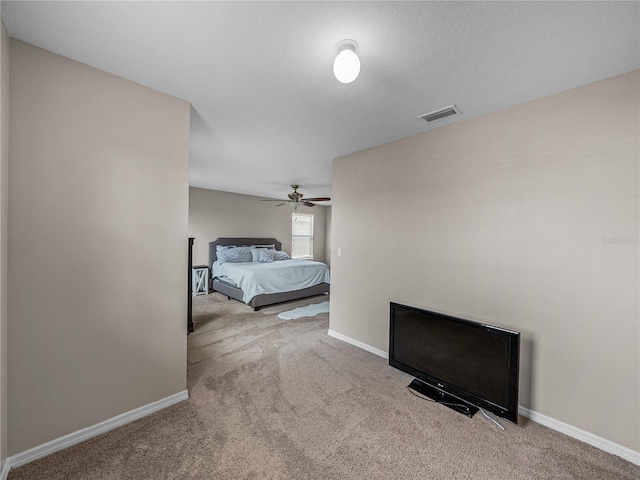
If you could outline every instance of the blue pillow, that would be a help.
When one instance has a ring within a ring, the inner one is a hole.
[[[265,249],[270,249],[274,250],[275,249],[275,245],[254,245],[256,246],[251,246],[251,252],[253,256],[253,262],[259,262],[260,260],[260,250]]]
[[[220,264],[227,263],[238,263],[253,262],[253,257],[250,248],[246,247],[237,247],[223,250],[217,252],[217,259]]]
[[[274,260],[276,250],[266,249],[259,249],[260,254],[259,252],[260,257],[259,258],[259,262],[264,263],[272,263]]]
[[[276,261],[287,260],[292,258],[286,253],[287,252],[282,251],[276,251],[274,256],[274,260]]]

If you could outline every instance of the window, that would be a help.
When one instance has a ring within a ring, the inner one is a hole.
[[[313,214],[300,213],[292,212],[292,258],[313,259]]]

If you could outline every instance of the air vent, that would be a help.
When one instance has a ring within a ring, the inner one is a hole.
[[[453,116],[461,114],[461,111],[454,105],[452,105],[423,115],[419,117],[430,123],[447,118]]]

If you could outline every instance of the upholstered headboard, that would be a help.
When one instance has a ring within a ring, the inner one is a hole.
[[[242,238],[227,237],[223,238],[219,238],[215,241],[209,243],[209,266],[210,268],[217,259],[216,247],[219,245],[224,246],[240,246],[263,245],[275,245],[276,250],[281,250],[281,242],[273,238]]]

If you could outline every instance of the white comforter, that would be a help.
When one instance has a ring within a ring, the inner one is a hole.
[[[291,259],[269,263],[252,262],[248,263],[225,263],[221,265],[216,261],[212,267],[213,277],[226,277],[232,280],[237,286],[243,290],[243,301],[248,304],[254,296],[261,294],[270,294],[298,290],[322,283],[330,283],[329,267],[324,263],[306,260]]]

